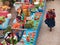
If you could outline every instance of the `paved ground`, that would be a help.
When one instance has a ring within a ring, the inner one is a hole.
[[[37,41],[37,45],[60,45],[60,0],[56,0],[53,2],[47,2],[47,9],[51,8],[55,8],[56,10],[56,26],[54,27],[52,32],[49,31],[49,29],[45,23],[43,22],[40,33],[39,34],[38,40]]]

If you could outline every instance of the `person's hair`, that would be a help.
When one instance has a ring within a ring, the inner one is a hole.
[[[21,8],[21,13],[22,15],[23,11]]]
[[[51,9],[54,10],[56,9]]]
[[[9,33],[8,35],[10,38],[10,34],[11,34],[13,33]]]
[[[8,13],[11,13],[11,9],[8,9]]]

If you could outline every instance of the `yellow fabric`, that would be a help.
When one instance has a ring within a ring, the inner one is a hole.
[[[6,9],[11,8],[9,6],[5,5],[1,7],[4,9]]]
[[[28,9],[23,9],[23,14],[24,12],[25,16],[28,16],[26,17],[30,16],[30,13]]]

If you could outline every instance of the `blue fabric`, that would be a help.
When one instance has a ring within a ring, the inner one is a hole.
[[[18,43],[21,39],[24,33],[24,31],[20,31],[15,34],[17,35],[18,38]],[[21,33],[19,34],[19,33]],[[20,34],[21,34],[21,35]]]
[[[49,28],[50,27],[54,27],[55,25],[55,20],[53,19],[46,19],[45,21]]]
[[[14,19],[13,23],[16,23],[16,19]]]
[[[43,12],[43,9],[42,8],[37,10],[40,12]]]
[[[6,29],[8,26],[10,19],[6,18],[4,23],[2,24],[0,24],[0,29]]]
[[[29,0],[32,5],[33,1],[34,0]]]

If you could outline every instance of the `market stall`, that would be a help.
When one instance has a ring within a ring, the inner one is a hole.
[[[7,31],[6,30],[7,36],[5,34],[5,39],[7,39],[8,40],[7,43],[8,44],[18,45],[18,43],[21,43],[21,45],[36,45],[36,43],[38,36],[42,23],[45,11],[46,5],[45,6],[46,2],[45,0],[42,0],[38,1],[33,1],[35,2],[31,4],[31,0],[29,4],[29,0],[27,4],[25,0],[25,3],[19,2],[14,3],[15,8],[17,12],[17,15],[15,19],[14,19],[12,24],[9,29],[6,29]],[[16,9],[16,7],[17,7],[17,8]],[[7,33],[8,32],[10,33]],[[7,40],[5,40],[5,41],[6,41]],[[4,43],[4,42],[3,41],[3,43]]]
[[[36,43],[38,36],[42,23],[45,11],[46,5],[44,4],[46,4],[45,0],[43,2],[42,0],[40,1],[41,3],[39,7],[38,3],[40,2],[35,2],[35,7],[36,8],[33,8],[34,6],[31,7],[32,9],[30,9],[30,16],[26,17],[27,22],[26,23],[24,28],[28,29],[24,32],[24,33],[20,41],[22,44],[23,45],[36,45]],[[13,22],[14,24],[16,22],[16,18]],[[18,45],[18,44],[17,43],[17,45]]]
[[[37,39],[38,38],[39,32],[41,28],[42,22],[43,21],[44,13],[45,13],[45,6],[46,6],[44,1],[44,8],[42,10],[40,9],[40,12],[42,12],[42,14],[40,14],[40,17],[39,20],[37,20],[36,21],[34,20],[34,24],[35,25],[34,28],[31,29],[32,28],[28,29],[25,31],[26,33],[23,36],[21,40],[24,42],[23,45],[36,45]],[[39,13],[37,13],[38,15]],[[34,17],[33,15],[32,17]],[[34,14],[33,14],[34,15]],[[30,26],[30,25],[29,26]]]

